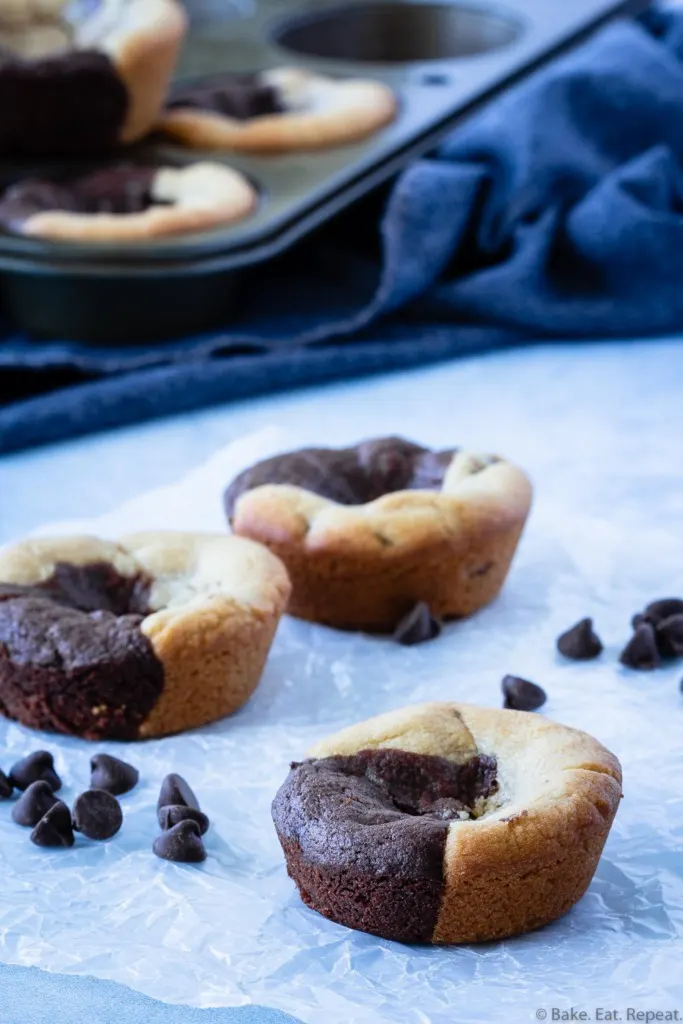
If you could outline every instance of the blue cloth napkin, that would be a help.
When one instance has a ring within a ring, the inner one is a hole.
[[[224,333],[161,345],[97,348],[60,341],[39,344],[13,335],[0,343],[0,450],[7,450],[278,388],[406,366],[537,339],[650,335],[683,329],[683,12],[656,8],[638,21],[620,21],[494,102],[452,134],[431,157],[413,164],[393,185],[252,277],[237,316]]]
[[[299,1024],[298,1019],[275,1010],[256,1006],[222,1009],[197,1009],[158,1002],[118,984],[89,977],[51,974],[32,968],[0,965],[0,1021],[4,1024],[75,1024],[81,1020],[85,1024]]]

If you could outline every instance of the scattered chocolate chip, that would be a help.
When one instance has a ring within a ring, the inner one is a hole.
[[[683,614],[683,599],[677,598],[666,598],[654,601],[647,605],[643,613],[644,618],[655,626],[661,621],[675,615]]]
[[[659,653],[665,658],[675,658],[683,655],[683,614],[676,614],[660,621],[655,627],[655,637]]]
[[[165,831],[170,829],[183,820],[190,820],[196,822],[199,827],[201,836],[205,834],[210,826],[209,818],[201,810],[183,805],[166,805],[158,809],[158,819],[160,827]]]
[[[631,622],[631,626],[634,631],[644,622],[648,621],[643,613],[637,613],[632,616]]]
[[[541,707],[547,701],[547,696],[542,687],[528,680],[510,675],[506,675],[503,679],[501,684],[504,697],[504,708],[522,711],[533,711]]]
[[[13,765],[10,771],[10,780],[17,789],[25,790],[33,783],[37,781],[46,781],[53,792],[61,789],[61,781],[55,771],[53,756],[48,751],[40,750],[29,755]]]
[[[642,622],[635,631],[631,639],[622,651],[619,659],[622,664],[633,669],[644,670],[651,670],[661,666],[661,657],[657,647],[654,627],[648,622]]]
[[[91,789],[81,794],[74,803],[72,814],[73,828],[89,838],[95,840],[105,840],[114,836],[121,828],[123,817],[121,807],[113,795],[101,789]]]
[[[13,788],[12,781],[0,770],[0,799],[7,799],[12,796]]]
[[[153,845],[153,852],[160,858],[176,862],[195,863],[203,861],[206,857],[206,851],[203,844],[198,823],[191,820],[183,820],[157,837]]]
[[[419,602],[400,620],[393,633],[393,639],[398,643],[404,645],[413,645],[429,641],[439,636],[442,629],[442,623],[431,614],[429,607],[425,602]]]
[[[123,795],[133,789],[139,781],[139,772],[135,767],[115,757],[102,753],[94,756],[90,761],[91,773],[91,789],[104,790],[115,796]]]
[[[199,802],[188,783],[179,774],[171,773],[163,780],[157,805],[157,809],[167,806],[174,805],[182,805],[199,810]]]
[[[31,834],[30,839],[35,845],[43,847],[70,847],[74,845],[74,835],[71,820],[71,814],[66,804],[58,799],[36,825]]]
[[[597,657],[603,651],[603,645],[593,629],[593,619],[585,618],[557,638],[557,647],[561,654],[572,660],[589,660]]]
[[[49,783],[43,780],[39,780],[30,784],[23,793],[12,809],[11,815],[14,822],[25,827],[35,827],[53,805],[58,802]]]

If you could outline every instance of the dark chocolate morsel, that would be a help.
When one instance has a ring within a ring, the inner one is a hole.
[[[541,707],[547,701],[547,695],[543,688],[528,680],[510,675],[506,675],[503,679],[501,684],[504,697],[504,708],[531,712]]]
[[[198,823],[187,819],[181,821],[157,837],[153,844],[153,852],[159,857],[170,861],[188,863],[197,863],[206,859],[206,851],[203,844]]]
[[[141,617],[147,613],[150,580],[141,576],[124,577],[108,562],[94,562],[83,566],[57,562],[51,577],[33,586],[0,582],[0,691],[4,716],[18,719],[32,728],[82,736],[88,738],[137,739],[139,727],[157,701],[164,685],[164,671],[151,643],[140,628]]]
[[[398,643],[404,645],[413,645],[425,642],[438,637],[442,629],[441,622],[430,613],[429,606],[424,602],[418,602],[399,622],[393,634],[393,639]]]
[[[237,75],[228,73],[214,76],[194,84],[181,84],[174,90],[168,104],[169,108],[189,108],[216,113],[240,120],[247,120],[254,117],[283,112],[284,108],[277,90],[267,84],[256,74]]]
[[[30,839],[35,845],[43,847],[70,847],[74,845],[74,835],[69,808],[64,802],[58,800],[45,814],[35,826],[31,834]]]
[[[679,598],[664,598],[652,602],[647,605],[643,613],[644,617],[655,626],[661,621],[675,615],[683,614],[683,599]]]
[[[683,655],[683,614],[678,613],[659,621],[655,627],[655,636],[658,649],[663,658],[674,658]]]
[[[640,624],[634,633],[631,639],[622,651],[619,659],[622,664],[633,669],[642,670],[651,670],[661,666],[661,658],[657,645],[654,627],[647,621]]]
[[[114,836],[120,830],[123,820],[123,814],[119,803],[113,795],[104,790],[92,789],[84,792],[75,800],[72,813],[73,828],[89,838],[95,840],[105,840]]]
[[[171,829],[181,821],[186,820],[194,821],[198,825],[201,835],[204,835],[208,830],[210,822],[208,816],[201,811],[195,808],[184,805],[164,805],[158,809],[157,815],[160,827],[165,831]]]
[[[171,773],[163,780],[157,805],[157,809],[171,805],[183,805],[198,810],[200,809],[199,802],[188,783],[179,775],[175,773]]]
[[[102,753],[94,756],[90,761],[91,773],[90,788],[104,790],[115,796],[123,795],[133,789],[139,781],[139,772],[135,767],[113,756]]]
[[[0,799],[8,799],[12,794],[14,788],[10,779],[0,770]]]
[[[40,750],[29,755],[13,765],[10,771],[10,780],[17,789],[25,790],[33,783],[41,780],[47,782],[53,791],[59,790],[62,783],[54,769],[54,762],[52,754],[48,751]]]
[[[34,827],[53,805],[58,802],[48,782],[40,780],[31,783],[13,807],[11,816],[14,822],[25,827]]]
[[[560,653],[571,660],[589,660],[597,657],[603,651],[603,645],[593,629],[593,619],[585,618],[557,638],[557,647]]]
[[[224,504],[228,518],[232,519],[237,500],[244,493],[264,484],[292,484],[344,505],[365,504],[389,493],[409,489],[439,490],[456,450],[435,451],[397,437],[385,437],[366,441],[349,448],[309,448],[269,458],[249,468],[236,477],[224,492]]]
[[[631,621],[631,628],[635,631],[642,622],[648,621],[643,613],[637,613],[632,616]]]

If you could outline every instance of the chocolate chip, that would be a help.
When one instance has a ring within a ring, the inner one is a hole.
[[[573,660],[589,660],[597,657],[603,651],[603,645],[593,629],[593,619],[585,618],[557,638],[557,649],[566,657]]]
[[[400,620],[393,633],[393,639],[398,643],[404,645],[414,645],[434,639],[441,633],[442,627],[441,622],[431,614],[429,607],[425,602],[419,602]]]
[[[506,675],[503,679],[501,685],[504,696],[504,708],[522,711],[533,711],[541,707],[547,701],[547,696],[542,687],[528,680],[510,675]]]
[[[635,631],[631,639],[622,651],[619,659],[622,664],[633,669],[644,670],[651,670],[661,665],[661,657],[657,647],[654,627],[648,622],[642,622]]]
[[[658,649],[663,658],[674,658],[683,655],[683,614],[676,614],[660,621],[655,628],[655,637]]]
[[[69,808],[59,799],[45,814],[36,825],[31,834],[30,839],[35,845],[43,847],[70,847],[74,845],[74,836]]]
[[[106,840],[115,835],[121,827],[123,819],[121,807],[115,797],[104,790],[98,789],[91,789],[81,794],[74,803],[72,817],[74,829],[82,833],[88,838],[95,840]]]
[[[115,757],[102,753],[94,756],[90,761],[91,773],[91,789],[104,790],[115,796],[123,795],[133,789],[139,781],[139,772],[135,767]]]
[[[27,827],[34,827],[54,804],[58,802],[49,783],[43,780],[39,780],[30,784],[13,807],[11,816],[15,823]]]
[[[675,615],[683,614],[683,599],[677,598],[667,598],[654,601],[647,605],[643,614],[646,620],[655,625],[661,621]]]
[[[0,770],[0,799],[7,799],[12,796],[13,788],[12,781]]]
[[[183,820],[190,820],[196,822],[199,827],[201,836],[206,833],[210,824],[209,819],[201,810],[183,805],[166,805],[158,809],[158,819],[160,827],[165,831],[170,829]]]
[[[40,750],[29,755],[13,765],[10,771],[10,780],[17,789],[25,790],[33,783],[37,781],[44,781],[48,783],[52,791],[58,791],[61,787],[61,781],[55,771],[53,756],[48,751]]]
[[[156,838],[153,845],[153,852],[160,858],[175,862],[196,863],[203,861],[206,857],[206,851],[203,844],[198,823],[191,820],[182,820]]]
[[[193,808],[199,810],[199,802],[188,783],[179,774],[171,773],[163,780],[157,805],[157,809],[167,806],[174,805],[181,805]]]

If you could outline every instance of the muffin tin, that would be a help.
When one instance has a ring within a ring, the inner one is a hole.
[[[205,233],[132,244],[55,243],[0,233],[0,298],[18,326],[37,336],[64,336],[100,343],[164,339],[228,324],[240,272],[279,253],[434,146],[459,119],[515,81],[610,18],[646,8],[648,0],[575,0],[563,5],[541,0],[515,0],[515,6],[424,0],[381,0],[342,4],[335,0],[254,0],[253,11],[231,9],[224,0],[197,0],[189,5],[190,26],[175,80],[195,79],[227,70],[239,73],[290,64],[333,75],[377,78],[394,88],[400,103],[395,122],[363,142],[324,151],[271,157],[188,150],[153,138],[123,154],[121,160],[179,164],[205,159],[222,161],[245,173],[259,190],[260,202],[254,215],[235,225]],[[18,164],[0,164],[0,185],[26,175],[87,170],[85,166]]]

